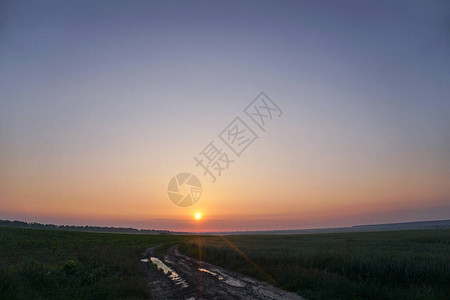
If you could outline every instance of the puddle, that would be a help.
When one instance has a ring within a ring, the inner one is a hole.
[[[198,270],[203,272],[208,273],[214,276],[217,276],[217,274],[213,272],[206,269],[200,268]]]
[[[225,283],[231,286],[238,287],[244,287],[247,285],[241,281],[231,277],[229,277],[224,280]]]
[[[158,258],[152,257],[150,258],[151,262],[157,266],[157,268],[163,270],[163,271],[165,275],[169,274],[168,278],[169,277],[176,285],[181,285],[182,288],[184,288],[188,287],[188,284],[175,272],[169,267],[160,260]]]
[[[199,268],[199,271],[207,273],[213,276],[218,278],[218,279],[231,286],[238,287],[245,287],[246,285],[245,283],[240,280],[227,276],[223,275],[225,276],[225,278],[218,274],[209,270],[203,268]]]
[[[213,276],[219,278],[217,279],[222,280],[225,279],[221,276],[219,275],[218,277],[217,273],[215,273],[209,270],[202,268],[197,269],[202,272],[203,272],[207,273]]]

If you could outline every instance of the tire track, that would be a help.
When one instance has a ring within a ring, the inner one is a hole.
[[[141,261],[146,270],[147,276],[147,281],[151,289],[153,298],[158,299],[186,299],[190,300],[199,299],[297,299],[304,299],[296,294],[282,290],[268,283],[204,262],[198,260],[181,254],[178,249],[178,245],[173,245],[168,251],[167,255],[157,255],[154,250],[159,246],[153,247],[148,249],[143,253]]]

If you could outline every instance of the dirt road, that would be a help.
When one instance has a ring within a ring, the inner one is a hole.
[[[148,283],[151,289],[153,298],[158,299],[242,299],[305,299],[297,295],[280,289],[272,285],[232,271],[185,256],[178,251],[178,244],[169,249],[168,254],[164,255],[159,255],[155,254],[155,247],[147,249],[143,255],[141,261],[146,269]]]

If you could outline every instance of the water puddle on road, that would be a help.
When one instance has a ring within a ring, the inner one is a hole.
[[[159,269],[163,270],[164,274],[169,276],[168,277],[177,285],[181,285],[182,289],[183,288],[189,287],[188,286],[187,282],[183,280],[180,276],[169,267],[160,260],[158,258],[152,257],[150,259],[152,263],[156,265],[158,269]],[[148,263],[148,258],[147,261]]]
[[[202,268],[197,269],[202,272],[203,272],[207,273],[213,276],[219,278],[217,279],[222,280],[225,279],[221,276],[219,275],[218,277],[217,273],[215,273],[206,269]]]
[[[238,287],[244,287],[246,284],[243,282],[235,278],[224,275],[225,277],[225,278],[222,276],[216,273],[209,270],[203,268],[199,268],[199,271],[207,273],[213,276],[218,278],[218,279],[231,286]]]
[[[241,281],[234,278],[229,277],[225,279],[224,282],[229,285],[236,287],[244,287],[247,285]]]

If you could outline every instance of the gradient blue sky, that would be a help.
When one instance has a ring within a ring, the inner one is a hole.
[[[59,223],[130,226],[184,230],[282,229],[439,219],[450,218],[450,4],[446,1],[204,1],[176,2],[150,1],[2,1],[0,10],[0,218]],[[285,112],[217,183],[210,184],[196,167],[192,157],[206,146],[261,91],[265,91]],[[186,209],[176,207],[167,199],[166,188],[170,177],[182,171],[197,172],[204,185],[204,193],[197,206]],[[196,210],[205,214],[201,225],[189,221]]]

